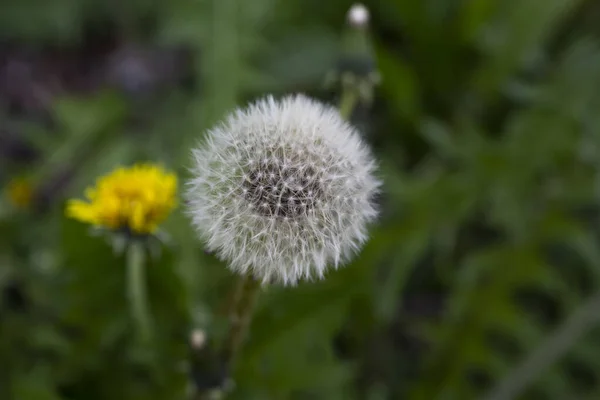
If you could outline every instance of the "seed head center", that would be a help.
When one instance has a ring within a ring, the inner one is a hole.
[[[316,178],[316,173],[312,167],[301,168],[295,167],[281,168],[280,164],[269,162],[251,166],[244,179],[242,191],[246,199],[250,201],[255,211],[261,215],[269,217],[275,217],[285,219],[297,219],[307,214],[315,205],[315,201],[322,192],[321,186]]]

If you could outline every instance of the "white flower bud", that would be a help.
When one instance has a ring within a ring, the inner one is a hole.
[[[202,330],[200,329],[196,329],[191,332],[190,337],[190,341],[192,348],[193,348],[197,350],[201,349],[205,346],[206,342],[206,333]]]
[[[368,9],[362,4],[356,2],[349,10],[347,16],[348,22],[353,26],[361,27],[366,26],[369,22],[369,17],[370,17]]]

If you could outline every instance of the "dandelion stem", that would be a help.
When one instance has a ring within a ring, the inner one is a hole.
[[[242,343],[245,338],[254,311],[254,307],[261,287],[261,283],[248,273],[240,276],[236,285],[233,301],[229,311],[230,326],[227,338],[225,344],[225,355],[228,365],[232,366],[235,361],[237,354]]]
[[[150,317],[147,305],[145,274],[145,251],[141,242],[133,241],[128,245],[127,258],[127,275],[128,295],[132,316],[137,326],[138,332],[143,342],[146,343],[149,341],[151,335],[150,322]]]
[[[343,90],[341,96],[338,108],[341,116],[345,119],[349,121],[352,116],[353,111],[358,102],[358,95],[357,90],[353,87],[349,87],[345,86]]]

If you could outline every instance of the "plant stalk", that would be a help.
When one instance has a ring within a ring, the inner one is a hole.
[[[135,322],[140,338],[144,343],[148,343],[151,338],[151,327],[150,314],[148,310],[148,303],[146,291],[146,280],[145,271],[146,263],[145,250],[142,244],[137,241],[133,241],[128,245],[127,256],[127,275],[128,297],[132,317]]]
[[[235,290],[232,305],[229,310],[229,316],[230,326],[224,347],[227,365],[232,366],[237,356],[239,349],[245,338],[253,315],[256,302],[261,289],[261,283],[248,273],[239,277]]]
[[[346,120],[348,121],[351,119],[353,112],[355,108],[358,103],[359,97],[356,89],[352,87],[347,87],[346,84],[343,89],[338,107],[340,115]]]

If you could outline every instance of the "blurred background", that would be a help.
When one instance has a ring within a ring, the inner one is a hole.
[[[365,2],[371,13],[370,27],[359,34],[345,22],[351,0],[127,0],[2,0],[0,8],[0,400],[189,399],[211,388],[229,386],[229,399],[318,399],[337,400],[600,399],[600,2],[594,0],[376,0]],[[290,288],[272,287],[260,297],[247,340],[233,369],[226,369],[210,349],[227,328],[223,310],[234,279],[221,262],[203,250],[180,206],[161,227],[168,237],[159,257],[147,264],[147,288],[157,341],[149,348],[136,344],[127,302],[124,261],[103,238],[90,235],[88,226],[64,217],[65,200],[83,195],[84,189],[118,166],[147,160],[177,172],[181,187],[189,175],[190,150],[205,130],[237,106],[264,95],[302,92],[334,104],[339,100],[341,76],[349,76],[373,89],[372,100],[363,96],[352,117],[379,158],[384,185],[382,216],[357,260],[323,280]]]

